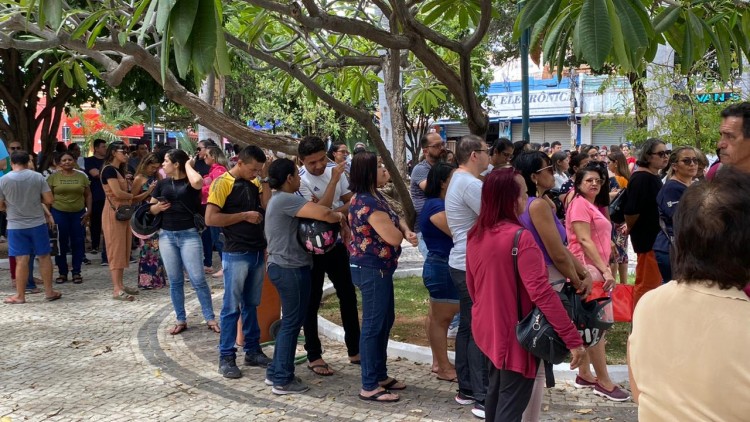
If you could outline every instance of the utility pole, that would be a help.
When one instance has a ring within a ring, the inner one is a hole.
[[[522,80],[522,140],[526,142],[530,141],[529,128],[529,74],[528,69],[529,63],[528,59],[530,38],[530,29],[523,30],[520,40],[521,76]],[[518,9],[519,15],[525,4],[524,0],[518,2]]]

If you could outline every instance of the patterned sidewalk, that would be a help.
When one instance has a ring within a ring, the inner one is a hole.
[[[359,420],[376,421],[475,421],[469,409],[453,402],[456,385],[437,380],[428,372],[430,367],[399,359],[389,359],[390,374],[410,385],[401,395],[402,400],[394,404],[369,403],[358,399],[359,367],[348,363],[343,345],[324,339],[325,357],[337,373],[331,377],[320,377],[298,365],[297,374],[312,388],[305,395],[275,396],[263,382],[264,370],[242,366],[244,377],[238,380],[223,379],[217,371],[217,352],[218,336],[205,328],[193,290],[187,286],[188,330],[180,336],[171,336],[166,332],[174,321],[168,290],[143,291],[135,303],[123,303],[112,300],[108,269],[95,264],[84,268],[84,284],[55,286],[65,294],[60,301],[46,303],[41,295],[29,295],[27,305],[1,305],[0,310],[0,415],[1,422],[26,420],[95,421],[194,421],[198,420],[341,421]],[[635,404],[610,402],[563,384],[545,391],[543,421],[591,420],[636,421],[637,413]],[[0,293],[3,297],[11,294],[7,270],[0,270]],[[220,281],[212,280],[215,313],[219,312],[222,292]],[[133,285],[135,278],[135,267],[126,271],[126,283]]]

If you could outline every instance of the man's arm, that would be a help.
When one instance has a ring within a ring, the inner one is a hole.
[[[5,199],[0,199],[0,211],[5,211],[7,210],[7,206],[5,201],[3,200]]]
[[[346,163],[343,162],[331,168],[331,178],[322,197],[319,198],[317,202],[319,204],[326,207],[331,208],[334,200],[335,196],[336,189],[341,179],[341,176],[344,172]]]
[[[259,224],[262,220],[262,216],[259,212],[251,211],[229,214],[220,212],[222,211],[217,205],[209,203],[206,208],[205,222],[208,226],[221,227],[225,227],[245,221],[254,224]]]
[[[45,205],[50,206],[53,204],[54,200],[53,194],[51,191],[47,191],[42,193],[42,203]]]

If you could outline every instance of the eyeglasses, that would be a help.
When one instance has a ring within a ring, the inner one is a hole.
[[[445,148],[445,144],[441,142],[441,143],[431,145],[427,145],[426,148],[432,148],[443,149]]]
[[[671,150],[664,150],[666,151],[652,152],[647,153],[650,155],[657,155],[661,158],[664,158],[670,155],[671,155]]]
[[[340,153],[345,155],[349,155],[350,154],[348,150],[340,150],[335,152]]]
[[[534,172],[536,173],[540,173],[546,170],[549,170],[550,173],[552,173],[554,172],[553,167],[553,165],[549,165],[549,166],[544,167]]]
[[[20,150],[23,148],[19,147],[12,147],[8,148],[12,151],[15,150]]]
[[[598,157],[599,155],[598,153],[594,153],[592,154],[588,154],[588,157],[592,159],[594,159]]]
[[[590,179],[585,179],[584,182],[590,184],[596,184],[600,185],[603,183],[603,179],[595,178],[588,178]]]
[[[474,150],[474,152],[484,152],[489,154],[489,149],[476,149],[478,150]]]
[[[118,149],[113,152],[119,153],[117,152],[125,154],[126,152],[126,151],[122,149]]]
[[[695,164],[695,165],[699,164],[699,160],[696,158],[684,158],[680,160],[678,160],[684,164],[690,166],[688,165]]]

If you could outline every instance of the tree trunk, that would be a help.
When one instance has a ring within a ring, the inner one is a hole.
[[[402,89],[400,81],[400,73],[399,50],[391,49],[386,56],[384,69],[384,75],[385,79],[384,83],[387,102],[387,106],[390,110],[391,127],[393,146],[394,161],[400,175],[406,175],[405,138],[405,127],[403,117],[400,111],[402,108]]]
[[[217,77],[212,71],[204,81],[201,86],[199,94],[200,99],[213,106],[217,111],[222,112],[224,108],[223,106],[225,94],[224,76]],[[219,134],[208,128],[202,125],[198,125],[198,140],[213,139],[221,147],[223,137]]]
[[[641,128],[648,128],[648,99],[646,89],[644,85],[645,74],[639,74],[635,72],[629,72],[627,76],[630,83],[634,98],[634,103],[636,127]]]

